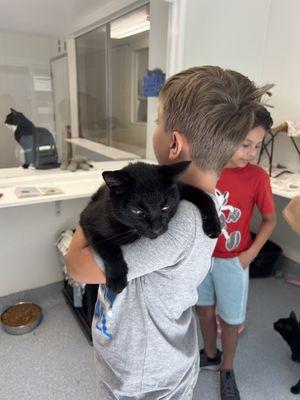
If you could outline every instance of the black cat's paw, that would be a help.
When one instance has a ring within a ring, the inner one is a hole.
[[[127,285],[127,275],[120,277],[117,278],[107,277],[106,284],[107,288],[116,293],[121,293]]]
[[[221,224],[220,220],[217,215],[211,216],[207,216],[207,215],[202,217],[203,224],[203,228],[204,232],[208,237],[213,238],[218,238],[221,233]]]
[[[297,380],[299,381],[295,384],[297,385],[292,386],[290,390],[291,392],[291,393],[295,394],[299,394],[300,392],[300,380]]]

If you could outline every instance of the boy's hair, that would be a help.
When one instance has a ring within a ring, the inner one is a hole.
[[[216,66],[202,66],[188,69],[177,74],[168,79],[162,89],[160,95],[166,132],[178,131],[185,135],[190,145],[190,156],[196,165],[203,170],[215,172],[219,174],[238,147],[239,147],[254,124],[256,110],[262,96],[274,85],[269,85],[259,88],[245,76],[237,72],[220,68]]]
[[[260,106],[256,111],[254,124],[252,129],[253,129],[259,126],[263,127],[265,130],[266,131],[270,131],[273,124],[273,120],[270,113],[269,112],[264,106]]]

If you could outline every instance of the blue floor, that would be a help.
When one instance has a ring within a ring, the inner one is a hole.
[[[36,330],[23,336],[11,336],[0,330],[0,400],[91,400],[95,399],[95,380],[93,358],[93,349],[84,336],[63,297],[60,284],[55,284],[43,288],[0,299],[0,313],[11,303],[21,300],[28,300],[36,302],[42,306],[44,314],[43,322]],[[235,372],[242,399],[247,400],[288,400],[296,397],[289,392],[290,387],[300,378],[300,365],[291,361],[289,348],[273,328],[273,322],[280,317],[287,316],[293,308],[300,315],[300,289],[274,278],[251,280],[246,329],[240,340],[235,363]],[[219,377],[217,372],[201,371],[193,399],[215,400],[219,399]]]

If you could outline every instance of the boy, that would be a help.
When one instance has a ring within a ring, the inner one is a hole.
[[[178,211],[170,222],[168,231],[154,240],[143,238],[122,248],[128,267],[128,286],[117,296],[106,289],[101,259],[96,263],[80,227],[78,227],[66,258],[68,272],[76,281],[88,283],[101,283],[92,327],[95,352],[97,384],[97,398],[103,400],[121,399],[142,400],[190,400],[197,380],[199,365],[199,353],[197,349],[197,324],[192,308],[197,300],[197,287],[204,278],[211,265],[211,256],[216,242],[203,234],[201,217],[195,207],[187,202],[181,202]],[[253,124],[254,112],[262,95],[269,87],[257,89],[249,79],[238,73],[224,70],[218,67],[199,67],[186,70],[170,78],[163,87],[159,98],[157,126],[153,138],[155,154],[159,163],[168,163],[192,159],[192,164],[181,179],[186,182],[213,194],[219,173],[245,137]]]
[[[261,145],[266,131],[270,129],[273,122],[269,113],[263,106],[257,110],[253,127],[240,147],[234,154],[223,171],[216,187],[223,195],[223,205],[221,209],[224,226],[224,234],[219,237],[213,256],[213,264],[212,268],[198,289],[197,310],[205,348],[200,351],[200,365],[202,369],[220,370],[221,400],[236,400],[240,399],[233,370],[233,360],[237,346],[239,329],[244,322],[247,302],[249,276],[248,267],[271,234],[276,224],[276,218],[269,176],[263,169],[249,163],[255,159],[257,150]],[[250,222],[255,204],[262,215],[262,223],[254,241],[252,242],[250,231]],[[217,328],[215,318],[215,306],[217,306],[221,330],[221,338],[223,354],[216,348]]]

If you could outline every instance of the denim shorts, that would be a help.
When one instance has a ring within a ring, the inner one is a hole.
[[[198,298],[197,305],[202,306],[209,306],[216,305],[220,317],[228,324],[235,325],[243,323],[245,319],[248,294],[249,278],[249,268],[243,268],[238,257],[230,258],[216,258],[214,257],[212,261],[212,267],[204,280],[198,287]]]

